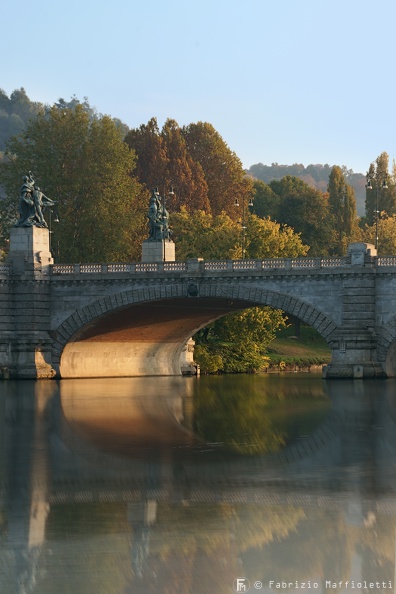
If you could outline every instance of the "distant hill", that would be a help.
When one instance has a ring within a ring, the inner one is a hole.
[[[270,166],[259,163],[250,167],[247,171],[248,174],[257,179],[261,180],[267,184],[273,180],[279,180],[287,175],[295,176],[301,179],[309,185],[323,192],[327,191],[328,180],[332,167],[327,164],[323,165],[319,164],[311,164],[306,167],[302,164],[282,165],[273,162]],[[355,173],[344,166],[341,166],[348,184],[354,188],[356,197],[357,209],[358,216],[363,216],[365,213],[365,192],[366,176],[360,173]]]
[[[36,117],[39,110],[43,107],[41,103],[33,102],[27,97],[24,87],[12,92],[10,97],[0,88],[0,151],[4,151],[6,144],[10,137],[21,133],[31,119]]]

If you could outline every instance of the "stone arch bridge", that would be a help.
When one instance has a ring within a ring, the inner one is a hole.
[[[46,242],[46,228],[13,229],[9,262],[0,266],[0,371],[3,378],[95,377],[161,375],[181,374],[181,357],[188,341],[195,332],[212,321],[231,312],[257,305],[265,305],[281,309],[313,327],[324,337],[332,351],[332,363],[324,368],[324,377],[396,377],[396,256],[377,257],[372,245],[360,243],[351,245],[346,258],[307,258],[213,261],[193,260],[155,263],[91,264],[53,264]]]

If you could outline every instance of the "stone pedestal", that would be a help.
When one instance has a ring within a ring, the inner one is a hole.
[[[372,244],[360,242],[349,244],[347,254],[351,259],[351,266],[363,266],[370,263],[372,258],[377,257],[377,251],[374,245]]]
[[[168,262],[175,261],[175,246],[174,242],[168,239],[165,239],[161,241],[145,240],[142,245],[142,262],[148,263],[163,262]]]
[[[28,271],[48,272],[49,265],[53,264],[53,259],[50,250],[50,233],[48,229],[33,226],[29,227],[15,227],[10,230],[10,246],[8,262],[12,264],[12,269],[14,274],[21,274]]]
[[[7,361],[3,363],[11,377],[25,379],[50,378],[56,375],[51,363],[50,312],[51,308],[50,287],[50,265],[54,263],[50,250],[50,234],[48,228],[30,227],[13,227],[10,232],[10,248],[7,263],[11,265],[12,283],[11,291],[12,305],[12,320],[10,324],[11,331],[8,336],[9,353]]]

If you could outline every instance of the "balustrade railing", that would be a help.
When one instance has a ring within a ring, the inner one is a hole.
[[[396,265],[396,256],[379,256],[381,257],[377,257],[377,264],[378,266],[395,267]]]
[[[132,274],[149,273],[167,273],[197,271],[220,273],[224,272],[263,271],[289,270],[326,269],[345,267],[350,265],[350,259],[346,257],[312,257],[314,258],[304,257],[300,258],[275,258],[232,260],[194,260],[150,263],[144,262],[129,263],[91,264],[56,264],[52,266],[52,275],[87,274],[103,274],[126,273]],[[381,256],[373,259],[374,266],[381,267],[396,267],[396,256]],[[0,263],[0,274],[9,274],[9,266]]]
[[[0,264],[0,274],[7,275],[11,274],[10,273],[10,266],[6,264]]]

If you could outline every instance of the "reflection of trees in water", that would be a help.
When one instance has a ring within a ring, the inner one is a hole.
[[[344,529],[342,513],[329,514],[325,511],[316,510],[308,514],[299,524],[296,530],[290,533],[284,538],[274,540],[262,549],[255,548],[246,552],[243,556],[245,570],[259,579],[268,579],[269,574],[274,581],[286,581],[305,580],[310,577],[329,579],[336,581],[348,578],[350,566],[350,544],[349,539]]]
[[[264,546],[259,547],[255,545],[242,551],[242,556],[245,573],[263,581],[268,579],[268,575],[275,581],[301,581],[312,579],[330,580],[335,583],[351,579],[352,567],[354,561],[360,567],[361,575],[355,577],[360,580],[388,582],[393,580],[395,557],[395,519],[388,516],[379,518],[372,524],[351,525],[343,511],[309,510],[299,523],[296,530],[290,532],[284,537],[274,539]],[[331,588],[332,593],[339,590]]]
[[[281,581],[329,580],[336,582],[350,579],[356,557],[363,568],[361,579],[376,581],[393,580],[396,520],[386,515],[371,516],[358,522],[342,509],[335,510],[302,508],[297,506],[223,503],[158,503],[154,524],[134,526],[130,521],[127,503],[53,505],[48,519],[47,537],[42,556],[46,559],[47,572],[37,576],[36,591],[42,594],[76,594],[81,592],[136,594],[172,593],[185,594],[206,594],[213,591],[220,594],[228,592],[235,576],[244,574],[254,579]],[[140,541],[139,526],[149,533],[150,545],[138,571],[134,570],[133,555],[135,541]]]
[[[152,527],[150,543],[150,557],[145,575],[143,592],[150,594],[158,591],[159,583],[161,587],[161,592],[195,594],[205,594],[209,592],[228,593],[233,579],[241,573],[240,558],[241,552],[252,547],[260,547],[272,540],[286,537],[289,532],[296,529],[299,520],[305,517],[303,510],[291,507],[272,506],[264,509],[254,505],[237,505],[221,503],[208,505],[200,503],[183,506],[164,504],[159,505],[156,525]],[[135,593],[141,590],[130,589]],[[153,575],[157,576],[153,582]]]
[[[357,548],[362,557],[363,566],[370,576],[371,581],[380,581],[393,582],[395,571],[396,531],[396,518],[383,515],[378,515],[373,526],[361,532],[356,538]]]
[[[194,429],[200,437],[212,442],[221,442],[235,451],[245,454],[267,453],[279,451],[286,442],[295,437],[312,432],[325,417],[330,407],[328,399],[323,394],[323,390],[299,385],[296,390],[290,389],[290,383],[283,391],[281,386],[272,392],[269,385],[267,392],[263,390],[265,382],[247,376],[243,392],[239,381],[236,385],[231,376],[218,378],[218,383],[212,380],[205,386],[205,378],[201,378],[199,388],[194,398]]]

